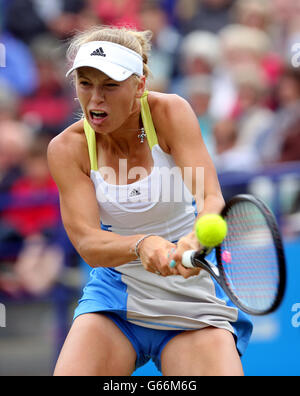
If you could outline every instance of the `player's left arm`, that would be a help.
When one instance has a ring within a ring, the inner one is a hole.
[[[201,132],[198,120],[192,108],[188,102],[182,98],[176,95],[167,95],[162,98],[162,102],[160,107],[159,126],[159,133],[161,133],[163,141],[168,149],[176,164],[181,170],[184,182],[191,191],[196,201],[198,214],[199,217],[206,213],[220,213],[225,204],[222,194],[215,167],[204,143]],[[176,262],[184,251],[190,249],[199,249],[199,244],[193,232],[180,240],[178,246],[175,258]],[[190,174],[191,178],[183,177]]]
[[[163,98],[159,118],[159,132],[163,134],[163,139],[176,164],[181,170],[185,184],[190,189],[196,200],[199,217],[206,213],[219,213],[225,205],[215,167],[204,143],[201,132],[198,120],[193,110],[188,102],[182,98],[176,95],[167,95]],[[185,173],[188,176],[191,172],[191,179],[184,177]]]

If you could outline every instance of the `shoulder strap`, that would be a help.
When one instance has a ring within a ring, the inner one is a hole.
[[[148,91],[146,90],[143,95],[141,99],[141,113],[142,119],[146,134],[147,134],[147,140],[150,148],[152,151],[153,146],[159,143],[158,142],[158,141],[155,129],[152,118],[150,109],[147,98],[148,96]]]
[[[84,121],[84,130],[87,141],[89,154],[91,166],[91,170],[98,170],[97,155],[96,142],[95,133],[94,131],[89,124],[85,118]]]

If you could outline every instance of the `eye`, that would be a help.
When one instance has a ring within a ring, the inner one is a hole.
[[[91,85],[88,81],[85,81],[83,80],[79,82],[80,85],[85,87]]]
[[[119,85],[120,84],[112,83],[107,83],[106,86],[109,87],[113,88],[114,87],[118,87]]]

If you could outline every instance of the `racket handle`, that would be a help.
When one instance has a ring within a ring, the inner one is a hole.
[[[195,252],[195,250],[188,250],[184,252],[182,256],[182,263],[184,267],[189,268],[195,268],[192,262],[192,258]]]

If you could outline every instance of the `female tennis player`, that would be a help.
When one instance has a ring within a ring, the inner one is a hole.
[[[205,271],[184,268],[181,263],[182,253],[188,249],[200,249],[193,231],[196,217],[208,213],[220,213],[224,203],[215,170],[202,139],[196,116],[187,102],[176,95],[148,92],[145,87],[149,71],[147,64],[151,37],[149,32],[137,32],[125,29],[104,28],[98,27],[73,37],[68,53],[73,65],[66,75],[73,75],[77,94],[83,113],[83,119],[72,125],[52,140],[47,151],[50,169],[59,189],[62,219],[68,235],[81,257],[92,267],[90,279],[75,311],[74,320],[56,365],[54,375],[130,375],[151,358],[163,375],[243,375],[240,358],[247,345],[252,329],[250,319],[232,304],[218,285]]]

